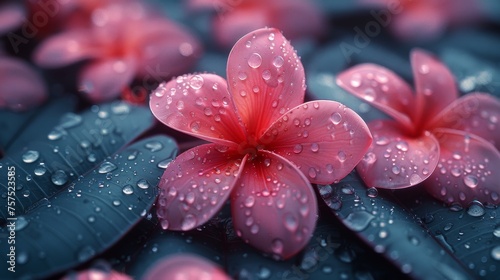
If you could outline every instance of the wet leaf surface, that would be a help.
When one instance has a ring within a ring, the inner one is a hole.
[[[16,277],[25,278],[49,276],[89,260],[102,252],[113,244],[144,216],[154,203],[157,193],[156,186],[164,169],[163,164],[176,156],[177,149],[172,139],[162,136],[158,136],[140,141],[130,146],[121,152],[108,158],[88,173],[70,182],[66,189],[49,198],[43,199],[23,215],[17,215],[14,229],[8,226],[1,229],[0,233],[2,237],[0,247],[7,253],[9,246],[7,237],[13,229],[16,239],[17,268]],[[8,271],[3,269],[1,279],[6,279]],[[4,254],[4,264],[8,257]]]
[[[29,125],[21,135],[28,137],[36,134],[33,140],[18,150],[10,151],[0,161],[0,166],[15,168],[16,172],[16,215],[24,214],[41,201],[49,198],[59,190],[67,188],[68,184],[76,180],[101,162],[107,157],[144,132],[152,123],[152,117],[147,108],[134,106],[121,102],[115,102],[107,105],[95,106],[80,115],[71,112],[65,113],[60,110],[58,124],[49,129],[47,133],[43,133],[45,126],[39,124],[35,126]],[[2,197],[7,198],[7,181],[1,181],[0,185]],[[8,216],[6,207],[1,207],[0,211],[3,224]],[[42,118],[47,116],[42,114]]]

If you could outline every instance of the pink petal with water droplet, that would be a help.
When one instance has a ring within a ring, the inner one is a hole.
[[[276,255],[286,259],[296,254],[308,243],[314,230],[317,217],[317,204],[313,190],[307,179],[292,163],[278,155],[265,151],[261,151],[258,157],[247,162],[239,180],[231,196],[231,204],[234,227],[238,236],[248,243],[262,251]]]
[[[230,280],[231,278],[220,268],[211,262],[195,255],[186,254],[178,254],[156,262],[146,273],[143,279],[146,280],[198,280],[202,279],[211,280]]]
[[[381,66],[373,64],[361,64],[344,71],[337,76],[337,84],[344,89],[381,110],[392,117],[403,125],[409,129],[413,129],[413,125],[410,118],[411,112],[414,108],[411,107],[414,101],[413,93],[409,85],[395,73]]]
[[[421,135],[417,137],[413,137],[405,135],[400,126],[395,122],[391,120],[379,120],[368,123],[368,125],[373,136],[373,141],[368,151],[357,167],[357,170],[368,187],[373,187],[391,189],[406,188],[417,184],[427,179],[435,169],[439,159],[439,144],[437,139],[429,132],[425,132]]]
[[[71,31],[60,33],[52,36],[45,40],[35,49],[33,57],[34,62],[39,66],[44,67],[61,67],[86,59],[97,57],[99,54],[97,49],[93,47],[93,43],[92,41],[95,37],[90,30],[71,30]]]
[[[500,190],[498,187],[500,180],[500,173],[497,168],[500,166],[500,154],[493,145],[487,142],[483,139],[474,135],[461,131],[449,129],[437,129],[433,131],[439,141],[441,149],[439,163],[433,173],[424,183],[426,190],[432,195],[438,199],[448,203],[458,203],[466,207],[473,200],[496,205],[500,204]]]
[[[458,92],[455,83],[454,77],[446,66],[440,61],[432,55],[420,49],[416,49],[411,52],[411,62],[415,83],[415,89],[416,93],[413,111],[414,113],[412,117],[416,127],[424,126],[428,123],[440,112],[447,106],[458,98]]]
[[[433,121],[428,127],[443,128],[448,128],[465,131],[476,135],[495,145],[497,149],[500,149],[500,101],[492,95],[481,93],[470,93],[458,99],[443,110]]]
[[[46,87],[40,75],[28,64],[21,60],[5,57],[0,57],[0,107],[18,111],[29,109],[40,105],[47,97]]]
[[[178,77],[167,83],[163,83],[151,94],[150,107],[156,118],[168,126],[175,129],[194,136],[208,141],[231,146],[236,146],[246,138],[245,133],[238,116],[230,94],[227,88],[227,82],[222,78],[216,75],[210,74],[201,74],[195,75],[191,74]]]
[[[81,271],[75,274],[74,273],[70,273],[61,279],[64,280],[100,280],[132,280],[133,278],[125,274],[123,274],[113,270],[109,271],[104,271],[92,268],[87,270]]]
[[[99,60],[86,65],[79,75],[79,82],[78,80],[79,89],[86,97],[97,103],[113,100],[118,97],[123,89],[129,85],[132,81],[136,72],[136,60],[133,58],[125,58],[121,59],[117,59]]]
[[[370,145],[371,141],[370,131],[364,121],[353,111],[342,104],[334,101],[312,101],[295,107],[273,123],[259,141],[266,149],[279,154],[296,165],[312,183],[321,184],[330,184],[341,179],[351,172],[361,159]]]
[[[198,146],[183,153],[170,163],[160,180],[159,187],[161,191],[159,195],[157,213],[164,229],[188,231],[203,224],[216,214],[226,201],[236,182],[242,166],[242,156],[228,147],[215,144],[206,144]]]
[[[0,37],[6,33],[15,29],[21,25],[26,15],[26,12],[23,6],[17,3],[13,4],[0,5]]]
[[[186,30],[173,22],[163,18],[154,18],[152,19],[142,20],[134,24],[132,32],[136,34],[134,39],[128,38],[136,43],[135,49],[141,50],[138,68],[138,76],[147,78],[147,83],[152,82],[161,81],[171,76],[183,74],[189,70],[195,63],[200,56],[202,51],[201,43]]]
[[[240,115],[250,135],[260,136],[270,124],[287,111],[303,102],[305,90],[305,76],[302,64],[294,49],[277,29],[266,28],[257,30],[246,35],[237,42],[229,55],[227,69],[229,86]]]

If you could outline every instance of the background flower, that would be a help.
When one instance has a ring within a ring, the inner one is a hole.
[[[395,120],[379,120],[370,122],[369,126],[374,136],[374,141],[367,154],[357,169],[368,186],[380,188],[403,188],[426,182],[428,191],[434,196],[448,203],[457,202],[466,205],[473,200],[495,204],[500,202],[489,194],[497,192],[496,182],[500,178],[493,170],[500,162],[500,154],[497,150],[500,132],[500,128],[496,123],[500,110],[500,102],[490,95],[477,93],[467,95],[459,99],[453,76],[443,64],[435,58],[420,50],[414,50],[411,55],[413,73],[415,77],[415,95],[406,83],[394,73],[380,66],[368,64],[356,66],[338,75],[337,84],[388,114]]]

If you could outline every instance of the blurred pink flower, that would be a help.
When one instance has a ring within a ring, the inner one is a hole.
[[[97,269],[89,269],[76,273],[71,273],[62,278],[61,280],[132,280],[132,277],[112,270],[109,271],[105,271]]]
[[[9,3],[5,4],[0,4],[0,37],[7,33],[17,28],[22,24],[23,20],[26,15],[26,11],[22,5],[18,3]]]
[[[155,117],[169,127],[213,143],[195,147],[179,155],[166,169],[159,184],[161,190],[157,214],[164,229],[179,230],[191,230],[203,224],[216,214],[230,196],[234,228],[238,236],[258,249],[286,258],[298,253],[308,242],[314,229],[317,216],[317,204],[311,184],[327,184],[338,181],[349,173],[364,155],[371,141],[371,137],[367,126],[358,115],[338,102],[330,101],[316,101],[303,103],[305,91],[305,76],[303,67],[294,49],[277,29],[258,29],[246,35],[237,42],[229,55],[227,67],[227,81],[221,77],[211,74],[184,75],[161,85],[151,94],[150,107]]]
[[[306,37],[317,37],[322,34],[324,23],[323,17],[319,10],[315,7],[313,2],[306,0],[276,0],[272,1],[260,0],[189,0],[188,5],[191,10],[210,9],[214,10],[217,14],[213,19],[213,33],[218,43],[224,47],[230,48],[239,38],[251,31],[265,27],[271,27],[280,29],[289,40],[293,40]],[[300,23],[296,20],[300,19]]]
[[[7,108],[11,110],[18,111],[26,110],[40,105],[47,97],[46,87],[42,78],[31,66],[22,60],[8,57],[0,54],[0,108]]]
[[[460,25],[469,24],[480,20],[482,15],[479,1],[473,0],[360,0],[361,3],[368,5],[374,5],[383,9],[385,15],[381,17],[385,24],[389,24],[394,34],[400,38],[408,40],[422,40],[435,38],[442,34],[448,27],[455,25]]]
[[[93,25],[88,28],[77,28],[68,30],[50,37],[41,43],[35,51],[33,60],[41,67],[60,67],[84,60],[91,60],[79,74],[78,87],[83,93],[94,102],[101,102],[111,100],[117,97],[135,78],[140,80],[142,86],[147,89],[157,85],[161,81],[168,77],[187,71],[196,61],[202,51],[199,42],[184,29],[166,18],[149,14],[147,7],[140,8],[136,5],[131,6],[124,4],[100,8],[93,16]]]
[[[145,276],[141,279],[146,280],[198,280],[202,279],[211,280],[227,280],[231,279],[225,272],[211,262],[197,256],[188,254],[178,254],[159,261],[153,265],[153,267],[147,271]]]
[[[415,49],[411,54],[411,59],[415,83],[415,95],[409,85],[394,73],[383,67],[371,64],[358,65],[339,74],[337,82],[341,87],[378,108],[393,118],[393,120],[375,120],[368,124],[373,135],[374,141],[363,159],[357,167],[358,172],[369,187],[394,189],[409,187],[423,182],[428,192],[437,198],[448,203],[459,203],[466,206],[471,200],[478,200],[483,203],[500,204],[498,183],[500,179],[500,173],[495,171],[500,165],[500,154],[498,150],[500,146],[500,101],[491,95],[483,93],[472,93],[459,98],[454,78],[444,64],[426,52]]]

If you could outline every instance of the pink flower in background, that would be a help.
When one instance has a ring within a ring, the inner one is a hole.
[[[145,276],[141,279],[146,280],[197,280],[201,279],[214,280],[230,280],[231,278],[221,269],[212,263],[202,258],[188,254],[178,254],[159,261],[153,265],[153,267],[147,271]]]
[[[35,51],[33,60],[41,67],[60,67],[84,60],[90,60],[79,74],[78,87],[83,93],[94,102],[101,102],[114,99],[136,78],[144,88],[151,88],[164,79],[188,70],[195,63],[201,52],[201,48],[197,40],[184,29],[167,19],[148,13],[146,7],[140,8],[136,5],[123,4],[102,7],[93,14],[93,26],[88,28],[77,28],[68,30],[50,37],[41,43]]]
[[[363,99],[392,117],[394,120],[375,120],[368,124],[375,140],[364,158],[357,167],[358,172],[369,187],[396,189],[409,187],[423,182],[428,192],[437,198],[448,203],[459,203],[466,206],[472,199],[485,203],[500,204],[499,190],[500,173],[494,170],[500,166],[500,154],[498,150],[500,146],[500,101],[493,96],[483,93],[472,93],[459,98],[454,78],[445,65],[434,57],[421,50],[416,50],[411,53],[411,59],[415,83],[415,95],[409,85],[394,73],[383,67],[371,64],[358,65],[339,74],[337,82],[342,88]]]
[[[76,273],[71,273],[62,278],[61,280],[132,280],[132,277],[112,270],[108,271],[104,271],[99,269],[89,269]]]
[[[27,63],[19,59],[7,57],[0,54],[0,108],[7,108],[11,110],[18,111],[26,110],[38,106],[46,100],[47,94],[45,84],[41,76]]]
[[[251,31],[265,27],[273,27],[281,30],[288,39],[292,40],[307,37],[318,37],[322,32],[324,27],[323,16],[310,0],[277,0],[273,1],[259,0],[189,0],[188,4],[191,10],[206,9],[211,9],[215,10],[216,14],[213,19],[213,33],[218,43],[225,47],[229,48],[240,38]]]
[[[448,27],[455,25],[463,25],[479,21],[482,15],[479,1],[473,0],[360,0],[361,3],[368,5],[374,5],[382,9],[386,15],[382,16],[385,24],[389,24],[394,34],[400,38],[408,40],[413,40],[417,39],[422,40],[435,38],[442,34]]]
[[[316,101],[304,103],[305,77],[303,67],[294,49],[277,29],[260,29],[246,35],[237,42],[229,55],[227,67],[227,81],[221,77],[211,74],[184,75],[161,85],[151,94],[150,105],[153,115],[167,126],[210,142],[182,153],[168,166],[159,184],[160,192],[157,214],[164,229],[179,230],[191,230],[205,223],[218,212],[230,197],[234,228],[238,236],[258,249],[286,258],[298,253],[308,242],[314,229],[317,216],[317,204],[311,184],[328,184],[340,180],[352,170],[365,153],[372,140],[367,126],[358,115],[338,102],[330,101]]]
[[[7,33],[19,27],[23,23],[23,19],[26,15],[26,11],[22,5],[18,3],[9,3],[0,5],[0,37]]]

